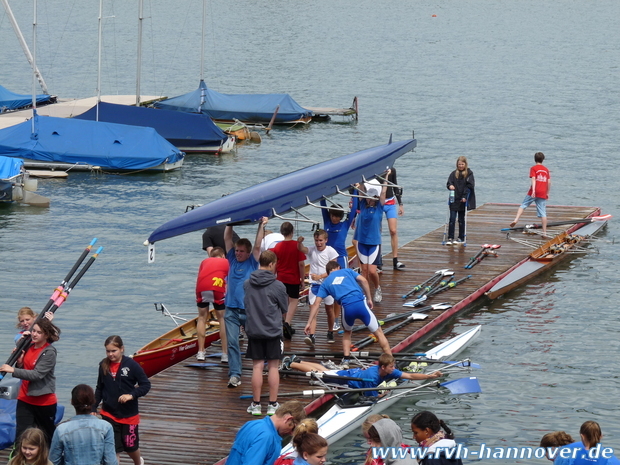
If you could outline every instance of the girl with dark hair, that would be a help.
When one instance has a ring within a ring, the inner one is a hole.
[[[74,387],[71,393],[71,404],[75,407],[76,415],[70,421],[62,423],[56,430],[53,437],[50,452],[50,460],[57,465],[76,465],[91,464],[118,465],[114,443],[114,434],[112,426],[107,422],[91,415],[92,406],[95,402],[95,395],[93,389],[84,383]]]
[[[44,431],[48,448],[55,429],[54,423],[57,407],[57,399],[55,393],[55,377],[54,372],[57,356],[57,352],[52,343],[59,339],[60,330],[45,317],[34,324],[30,332],[31,338],[31,344],[18,360],[15,367],[5,364],[0,367],[0,371],[12,374],[14,378],[22,379],[16,407],[16,438],[20,436],[27,428],[35,426]]]
[[[113,426],[115,447],[118,461],[120,458],[120,453],[125,450],[136,465],[140,465],[144,463],[140,453],[138,426],[140,420],[138,406],[138,397],[142,397],[149,392],[151,384],[140,365],[131,358],[124,355],[124,347],[122,339],[115,335],[107,338],[104,344],[107,356],[100,362],[98,379],[95,394],[95,401],[92,407],[92,412],[96,413],[98,404],[102,402],[100,413],[103,419],[109,422]]]
[[[472,210],[476,208],[475,187],[474,173],[468,167],[467,157],[461,156],[457,158],[456,169],[449,176],[447,183],[447,189],[451,191],[449,206],[450,213],[448,227],[448,239],[445,245],[450,245],[454,244],[458,245],[465,242],[466,225],[465,214],[466,210]],[[455,234],[455,224],[458,215],[459,233],[457,240],[454,240]]]
[[[9,465],[54,465],[48,458],[48,445],[43,431],[37,428],[27,428],[18,438],[15,456],[9,461]]]
[[[414,416],[411,422],[412,430],[414,434],[414,438],[421,448],[426,448],[427,452],[426,457],[420,460],[420,465],[462,465],[462,460],[455,455],[457,454],[451,454],[451,458],[447,457],[444,450],[456,447],[454,436],[449,428],[444,421],[439,419],[431,411],[422,411]],[[437,449],[443,449],[437,457],[435,453]]]
[[[325,438],[315,433],[306,432],[302,432],[294,436],[293,443],[298,453],[298,456],[293,463],[293,465],[323,465],[326,461],[326,457],[328,449],[328,444]]]

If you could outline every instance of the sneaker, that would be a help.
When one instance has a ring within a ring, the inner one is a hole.
[[[383,299],[381,287],[377,287],[375,291],[374,298],[374,302],[376,303],[380,303],[382,300]]]
[[[394,269],[396,270],[400,270],[405,268],[405,264],[399,261],[396,261],[394,264]]]
[[[458,237],[456,241],[454,241],[454,244],[459,245],[461,245],[464,241],[459,238]]]
[[[203,351],[198,351],[197,356],[196,354],[196,359],[199,361],[205,361],[206,357],[205,356],[205,352]]]
[[[288,322],[284,322],[283,325],[283,334],[285,339],[290,340],[291,340],[296,331],[291,326]]]
[[[261,416],[262,414],[262,408],[260,403],[256,403],[252,402],[250,406],[247,408],[247,412],[255,416]]]
[[[329,370],[339,370],[340,368],[340,367],[330,360],[326,360],[328,361],[321,361],[321,365],[328,369]]]
[[[316,342],[315,337],[313,334],[306,336],[306,338],[304,340],[305,343],[309,346],[313,348],[314,348]]]
[[[279,407],[280,407],[280,405],[277,401],[275,404],[269,403],[267,411],[267,415],[270,416],[274,415]]]
[[[220,363],[228,363],[228,355],[226,353],[222,353],[220,361]]]
[[[452,245],[452,244],[454,241],[454,239],[450,238],[446,241],[445,245]]]
[[[240,384],[241,386],[241,381],[239,377],[235,376],[231,376],[228,383],[228,388],[234,388],[239,386]]]
[[[334,324],[332,330],[334,331],[338,331],[341,327],[340,323],[338,318],[336,318],[334,322]]]
[[[292,358],[289,356],[285,356],[282,360],[280,368],[280,370],[291,370],[290,365],[292,362]]]
[[[350,360],[349,357],[344,357],[341,362],[340,365],[342,369],[348,369],[350,364]]]
[[[309,385],[318,386],[325,386],[325,385],[322,381],[314,379],[309,381]]]
[[[145,463],[143,457],[140,457],[140,465],[145,465]]]
[[[333,332],[327,332],[327,343],[330,344],[334,343],[334,337]]]

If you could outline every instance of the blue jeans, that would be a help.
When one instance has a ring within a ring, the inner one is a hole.
[[[229,368],[228,375],[229,377],[234,376],[241,378],[241,355],[239,343],[240,326],[245,326],[246,318],[245,310],[243,309],[231,307],[226,307],[225,316],[225,322],[227,342],[227,349]]]
[[[464,237],[465,233],[465,210],[461,211],[456,211],[450,210],[449,224],[448,231],[448,238],[452,240],[455,236],[454,237],[455,231],[455,225],[458,214],[459,232],[458,238],[462,241],[466,238]]]

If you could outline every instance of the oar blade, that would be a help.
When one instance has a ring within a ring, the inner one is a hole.
[[[459,394],[478,393],[482,392],[480,385],[476,377],[471,377],[467,378],[462,378],[446,382],[441,384],[442,387],[446,388],[453,394]]]

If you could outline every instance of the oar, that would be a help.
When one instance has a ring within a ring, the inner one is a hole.
[[[474,257],[470,258],[470,260],[468,263],[464,268],[469,268],[471,264],[475,262],[484,252],[486,249],[490,247],[490,245],[488,244],[483,244],[481,247],[481,249]]]
[[[437,289],[432,295],[439,293],[451,288],[455,287],[466,280],[472,277],[472,275],[469,275],[465,277],[453,282],[448,283],[446,286]],[[420,300],[421,299],[417,299],[417,301],[406,302],[403,306],[412,307],[414,307],[420,303],[421,302],[416,302]]]
[[[45,317],[45,313],[49,311],[53,313],[64,303],[71,291],[79,281],[103,249],[101,246],[84,266],[72,282],[67,284],[73,275],[90,251],[97,240],[96,237],[82,254],[60,285],[54,291],[48,302],[32,324],[30,329],[42,319]],[[5,363],[9,365],[13,366],[23,352],[27,349],[31,341],[30,335],[26,335],[19,340],[17,346]],[[0,371],[0,380],[4,377],[5,373]]]
[[[411,391],[417,391],[426,388],[436,388],[443,387],[449,390],[453,394],[458,394],[477,393],[482,392],[478,381],[476,377],[468,377],[442,383],[438,381],[413,387],[409,384],[404,386],[389,387],[389,391],[407,389]],[[277,397],[291,397],[310,396],[317,397],[326,394],[339,394],[360,392],[376,391],[383,388],[375,387],[370,388],[342,389],[321,389],[307,390],[298,392],[286,393],[279,393]],[[239,398],[244,399],[252,398],[252,395],[244,395]],[[261,395],[261,397],[267,397],[269,393]]]
[[[416,292],[420,291],[425,286],[432,280],[436,278],[438,274],[442,276],[447,272],[450,270],[446,269],[443,269],[445,270],[438,270],[429,278],[422,283],[415,286],[408,292],[402,296],[403,299],[407,298]]]
[[[414,312],[410,315],[403,321],[383,330],[385,336],[405,326],[415,320],[420,318],[416,317],[420,314]],[[377,341],[375,334],[370,334],[369,336],[357,342],[352,345],[352,351],[358,351],[363,348]],[[421,316],[425,317],[428,315],[423,315]]]
[[[479,256],[474,260],[464,267],[467,269],[471,269],[472,268],[488,255],[491,251],[495,251],[501,247],[502,246],[498,244],[495,244],[488,246],[486,250]]]
[[[409,311],[406,312],[389,314],[381,320],[378,320],[379,325],[383,326],[385,323],[407,317],[413,314]],[[449,308],[453,305],[446,303],[437,304],[431,305],[417,309],[415,313],[420,313],[433,310],[444,310]],[[367,329],[367,325],[357,325],[352,328],[352,332],[355,332]],[[340,330],[338,334],[343,334],[345,330]]]
[[[375,380],[373,379],[362,378],[358,377],[342,376],[331,374],[324,372],[319,372],[315,371],[305,372],[286,370],[281,370],[280,373],[290,375],[301,377],[307,377],[319,379],[323,378],[330,379],[348,380],[353,381],[359,381],[372,382]]]
[[[597,216],[586,218],[567,220],[552,222],[547,223],[547,227],[562,226],[564,225],[586,223],[585,224],[594,222],[607,221],[612,218],[612,214],[606,214],[608,215]],[[502,228],[501,231],[517,231],[529,229],[542,229],[542,224],[526,224],[526,225],[518,227]]]

